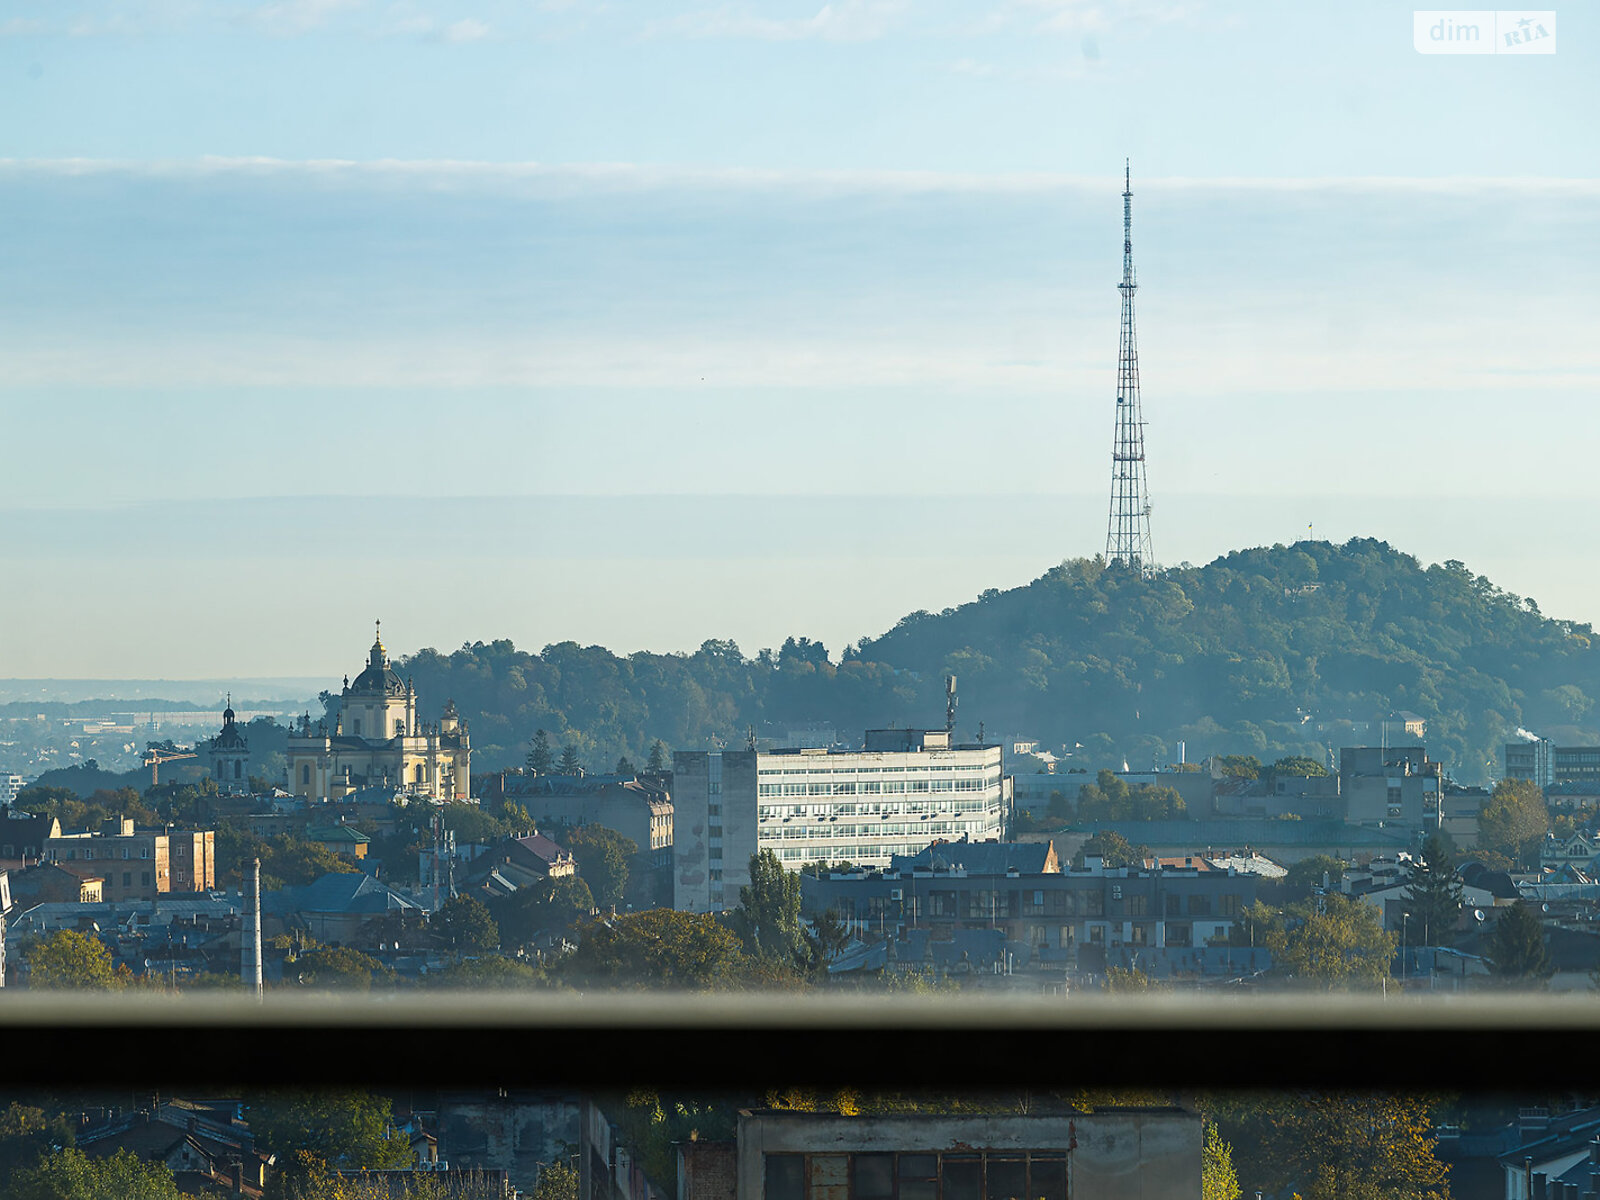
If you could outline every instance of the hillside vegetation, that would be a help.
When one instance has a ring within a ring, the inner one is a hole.
[[[575,743],[588,770],[609,770],[620,754],[640,763],[657,737],[674,749],[743,744],[748,726],[763,734],[813,722],[832,726],[851,741],[867,726],[943,724],[943,675],[960,677],[960,737],[973,738],[982,720],[989,740],[1022,735],[1052,745],[1082,743],[1079,759],[1091,768],[1126,758],[1135,766],[1174,761],[1181,738],[1191,760],[1210,753],[1313,756],[1360,738],[1351,728],[1395,709],[1411,709],[1429,720],[1428,747],[1463,782],[1480,781],[1498,761],[1498,747],[1522,724],[1566,742],[1599,742],[1586,723],[1600,690],[1600,660],[1589,625],[1546,619],[1532,601],[1505,592],[1456,561],[1429,567],[1379,541],[1354,540],[1341,546],[1319,541],[1236,552],[1203,566],[1170,568],[1151,580],[1095,560],[1067,561],[1026,586],[988,592],[958,608],[910,614],[882,636],[865,639],[832,664],[824,648],[803,638],[749,657],[731,642],[709,641],[693,654],[617,654],[567,641],[530,654],[505,641],[474,643],[447,655],[430,648],[399,662],[431,706],[450,696],[471,723],[477,769],[520,764],[534,729],[545,728],[556,745]]]

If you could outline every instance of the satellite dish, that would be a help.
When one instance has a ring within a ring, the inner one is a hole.
[[[1549,903],[1545,903],[1541,905],[1541,911],[1545,913],[1549,912]]]
[[[1484,921],[1485,915],[1481,909],[1475,909],[1473,913],[1475,921],[1480,922]]]

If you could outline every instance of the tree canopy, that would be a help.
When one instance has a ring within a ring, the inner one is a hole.
[[[574,855],[580,876],[586,881],[596,904],[605,906],[620,905],[628,885],[631,861],[638,851],[636,843],[620,833],[598,825],[588,825],[576,829],[566,836],[566,843]]]
[[[801,884],[799,875],[785,870],[773,850],[765,849],[752,856],[749,863],[750,885],[740,887],[740,903],[734,914],[733,926],[743,939],[748,952],[791,966],[804,966],[810,958],[808,944],[800,926]]]
[[[1232,1159],[1232,1147],[1222,1139],[1216,1122],[1207,1122],[1204,1127],[1204,1138],[1202,1152],[1202,1200],[1239,1200],[1241,1191]]]
[[[1098,771],[1097,782],[1081,786],[1074,816],[1079,821],[1099,820],[1108,821],[1169,819],[1186,815],[1184,802],[1176,790],[1170,787],[1142,784],[1132,786],[1108,768]]]
[[[1333,989],[1377,987],[1388,977],[1397,944],[1397,935],[1383,931],[1376,908],[1332,892],[1325,896],[1291,905],[1281,914],[1262,913],[1259,902],[1250,912],[1258,935],[1272,952],[1274,973],[1305,983]]]
[[[1485,849],[1504,854],[1523,868],[1535,867],[1543,840],[1550,827],[1550,816],[1542,790],[1530,780],[1506,779],[1499,783],[1480,813],[1479,843]]]
[[[1260,1188],[1313,1200],[1449,1200],[1448,1166],[1437,1158],[1431,1097],[1413,1094],[1302,1092],[1246,1097],[1216,1105],[1223,1134],[1231,1137],[1235,1165],[1246,1190]]]
[[[942,677],[959,674],[965,711],[982,712],[991,728],[1025,729],[1045,744],[1080,742],[1079,761],[1172,761],[1181,739],[1194,757],[1216,754],[1299,770],[1334,746],[1359,740],[1347,717],[1410,708],[1427,719],[1429,751],[1464,782],[1482,782],[1498,762],[1500,744],[1521,724],[1560,738],[1600,697],[1600,661],[1589,625],[1550,619],[1457,561],[1428,566],[1380,541],[1358,538],[1341,545],[1313,541],[1234,552],[1201,567],[1179,566],[1146,576],[1092,559],[1067,561],[1024,587],[996,589],[941,613],[916,612],[833,660],[813,641],[747,655],[733,642],[712,639],[690,654],[617,654],[564,641],[530,653],[504,640],[470,643],[450,653],[426,649],[397,663],[425,695],[453,695],[473,731],[476,766],[487,769],[523,764],[535,729],[590,762],[639,761],[658,740],[679,748],[739,743],[748,727],[821,720],[842,730],[927,723],[943,713]]]
[[[1490,936],[1487,956],[1495,977],[1503,983],[1526,986],[1540,984],[1553,973],[1540,920],[1530,904],[1519,900],[1501,914]]]
[[[385,1136],[392,1123],[392,1103],[387,1098],[362,1091],[331,1088],[301,1089],[276,1088],[246,1096],[250,1129],[258,1141],[283,1158],[303,1150],[333,1168],[379,1168],[404,1166],[412,1154],[407,1139]]]
[[[29,985],[36,989],[66,989],[100,991],[113,990],[118,984],[110,951],[97,937],[71,930],[60,930],[32,944],[23,954],[29,968]]]
[[[393,985],[396,979],[395,972],[376,959],[350,947],[323,947],[302,955],[292,963],[286,964],[285,977],[302,987],[320,990],[343,990],[370,991],[374,985]]]
[[[698,990],[737,985],[748,977],[748,964],[737,935],[711,916],[685,913],[670,909],[655,909],[644,912],[587,922],[579,927],[580,947],[561,962],[563,976],[575,981],[613,987],[654,987]]]
[[[171,1171],[164,1163],[149,1163],[127,1149],[108,1157],[91,1157],[74,1148],[63,1148],[47,1155],[36,1166],[18,1171],[12,1177],[7,1194],[14,1200],[106,1200],[109,1196],[121,1200],[183,1200]]]
[[[459,952],[471,952],[497,949],[501,943],[499,929],[488,908],[480,901],[470,895],[458,895],[445,902],[430,920],[430,924],[444,937],[451,948]]]
[[[1408,872],[1408,883],[1403,899],[1410,915],[1407,930],[1411,945],[1445,946],[1451,943],[1464,898],[1463,884],[1456,872],[1452,855],[1443,837],[1435,833],[1428,839],[1420,856],[1414,861]]]

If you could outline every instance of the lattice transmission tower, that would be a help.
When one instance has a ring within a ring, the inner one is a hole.
[[[1105,557],[1108,562],[1117,562],[1148,575],[1154,568],[1150,527],[1151,508],[1147,485],[1134,308],[1134,295],[1137,287],[1131,246],[1131,167],[1125,167],[1124,216],[1124,275],[1118,287],[1121,294],[1121,318],[1111,496]]]

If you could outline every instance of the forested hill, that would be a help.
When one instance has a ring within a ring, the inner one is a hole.
[[[448,655],[426,649],[396,665],[414,677],[428,709],[452,696],[471,725],[478,770],[521,763],[534,729],[545,728],[556,745],[573,742],[590,770],[609,770],[620,754],[640,763],[655,738],[674,748],[742,745],[749,725],[763,735],[813,723],[833,726],[853,741],[866,726],[942,724],[944,674],[960,678],[960,737],[974,737],[982,720],[989,740],[1023,736],[1050,745],[1082,743],[1085,764],[1173,762],[1181,738],[1191,759],[1210,753],[1312,754],[1360,739],[1350,728],[1394,709],[1411,709],[1429,719],[1428,747],[1462,782],[1480,781],[1498,760],[1498,747],[1521,724],[1568,743],[1600,742],[1587,722],[1600,689],[1600,657],[1589,625],[1545,619],[1532,601],[1509,594],[1456,561],[1429,567],[1379,541],[1357,539],[1340,546],[1320,541],[1237,552],[1203,566],[1166,569],[1152,580],[1090,559],[1067,562],[1024,587],[988,593],[940,614],[915,613],[831,663],[822,647],[802,639],[748,658],[731,642],[708,641],[694,655],[616,654],[562,642],[533,655],[502,641],[474,644]]]

